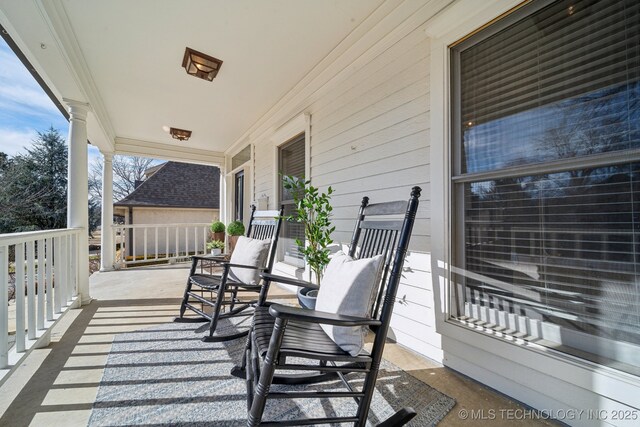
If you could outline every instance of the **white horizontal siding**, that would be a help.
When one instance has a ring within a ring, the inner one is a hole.
[[[399,292],[390,336],[402,344],[431,357],[441,358],[440,339],[435,330],[434,306],[430,272],[430,251],[429,154],[429,41],[423,31],[414,30],[390,46],[366,64],[347,69],[350,74],[325,90],[322,96],[314,94],[305,110],[311,115],[310,148],[310,171],[313,184],[324,190],[330,185],[334,190],[332,204],[334,208],[332,221],[336,228],[333,238],[336,243],[349,244],[356,215],[363,196],[367,195],[372,203],[409,198],[411,187],[418,185],[424,188]],[[285,141],[271,141],[273,133],[267,132],[255,139],[254,198],[269,196],[271,208],[277,204],[274,182],[278,167],[274,163],[276,146]]]
[[[364,137],[362,142],[356,140],[348,146],[342,146],[337,149],[324,153],[324,156],[318,155],[313,158],[312,167],[314,171],[314,179],[322,179],[326,176],[336,172],[350,169],[356,163],[360,167],[376,167],[378,162],[411,152],[422,150],[419,154],[421,162],[428,163],[429,149],[424,145],[428,140],[428,134],[426,130],[422,130],[415,133],[408,132],[397,126],[395,130],[395,139],[383,141],[380,137],[380,141],[368,142]],[[320,163],[321,157],[325,157],[325,161]],[[335,158],[336,154],[340,157]]]
[[[277,167],[274,163],[274,156],[272,144],[268,141],[259,141],[255,143],[254,162],[254,199],[259,199],[264,193],[273,200],[273,174]],[[275,208],[275,202],[272,202],[270,207]]]
[[[312,160],[311,164],[313,165],[313,156],[330,150],[338,146],[345,145],[351,146],[351,142],[359,140],[363,138],[370,138],[377,132],[427,111],[427,92],[425,91],[423,96],[407,99],[403,103],[383,112],[375,111],[362,122],[352,122],[350,127],[338,133],[332,133],[323,138],[314,136],[313,119],[312,115]],[[424,125],[423,129],[428,129],[428,119]]]
[[[426,81],[419,79],[413,82],[409,80],[410,84],[402,79],[394,77],[394,83],[402,86],[394,92],[388,93],[392,90],[370,90],[362,93],[356,103],[349,105],[350,109],[341,108],[334,111],[329,118],[314,117],[314,136],[319,139],[326,140],[343,132],[353,127],[353,123],[365,123],[414,99],[423,98],[428,91]],[[417,71],[428,68],[428,60],[415,64],[412,68]],[[354,112],[353,108],[362,105],[366,106]]]
[[[358,70],[354,69],[352,74],[356,72],[360,75],[358,81],[350,77],[342,80],[328,92],[314,102],[314,113],[320,120],[330,114],[327,110],[336,111],[335,101],[340,98],[346,105],[357,101],[362,91],[381,90],[381,85],[386,85],[391,78],[403,76],[404,70],[398,67],[390,66],[390,64],[405,64],[405,68],[409,69],[413,63],[417,62],[429,56],[429,49],[425,47],[425,35],[419,31],[413,31],[397,43],[393,44],[366,64],[362,64]],[[366,71],[361,70],[366,67]]]

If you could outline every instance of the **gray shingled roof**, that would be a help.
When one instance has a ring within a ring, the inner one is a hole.
[[[144,207],[170,207],[219,209],[219,168],[211,166],[172,162],[167,162],[155,173],[141,184],[125,198],[115,203],[114,206]]]

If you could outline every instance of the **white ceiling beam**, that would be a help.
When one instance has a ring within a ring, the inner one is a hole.
[[[198,149],[186,146],[177,146],[135,139],[117,137],[115,140],[115,154],[143,157],[166,160],[207,165],[212,165],[220,167],[224,166],[224,153],[214,151]],[[185,145],[189,142],[181,142]]]

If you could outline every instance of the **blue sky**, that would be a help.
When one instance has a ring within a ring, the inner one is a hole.
[[[25,152],[25,147],[29,147],[37,136],[37,132],[44,132],[52,125],[66,139],[68,131],[68,123],[64,117],[15,55],[2,38],[0,38],[0,151],[12,156]],[[95,157],[100,157],[99,151],[95,147],[89,146],[89,162]]]

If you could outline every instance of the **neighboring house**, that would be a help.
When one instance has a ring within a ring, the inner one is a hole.
[[[176,253],[176,241],[178,252],[185,251],[187,239],[193,251],[196,230],[185,239],[186,224],[207,224],[219,218],[220,194],[220,175],[218,167],[169,161],[148,169],[145,174],[146,179],[140,183],[132,193],[114,204],[114,214],[123,216],[126,225],[170,225],[170,227],[159,227],[147,232],[147,251],[154,250],[157,246],[159,254]],[[143,229],[135,229],[129,228],[126,237],[127,256],[144,253],[145,238]],[[204,243],[199,232],[200,247]],[[176,230],[179,234],[176,239]],[[156,245],[156,234],[158,240]]]

